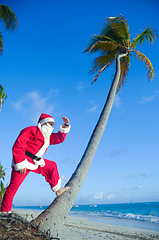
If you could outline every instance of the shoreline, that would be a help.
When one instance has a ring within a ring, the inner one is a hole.
[[[82,215],[70,214],[69,212],[68,216],[76,217],[80,217],[89,219],[90,221],[102,223],[118,226],[123,227],[135,228],[140,229],[146,230],[155,231],[159,233],[159,224],[155,223],[141,221],[130,219],[122,219],[118,218],[110,217],[87,216]]]
[[[105,219],[97,217],[91,217],[78,215],[72,216],[74,214],[69,214],[59,236],[61,240],[72,240],[70,239],[79,240],[90,239],[94,240],[105,239],[112,239],[116,240],[125,239],[129,240],[136,239],[147,239],[151,240],[151,239],[155,240],[159,239],[159,231],[144,229],[140,227],[136,228],[132,227],[134,223],[135,222],[139,223],[137,221],[121,219],[113,219],[113,220],[109,218]],[[41,212],[32,211],[28,210],[20,210],[14,209],[12,212],[22,216],[24,218],[30,221],[37,217]],[[121,224],[126,223],[126,222],[130,222],[129,226],[121,226]],[[154,223],[143,223],[144,225],[149,226]],[[158,229],[159,229],[159,225],[157,224],[158,225]]]

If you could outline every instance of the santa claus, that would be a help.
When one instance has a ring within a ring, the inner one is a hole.
[[[21,131],[13,146],[13,152],[12,171],[10,183],[6,190],[2,203],[1,208],[1,212],[11,212],[12,205],[13,199],[19,187],[30,171],[40,174],[45,177],[46,181],[50,184],[51,189],[55,192],[57,196],[61,195],[65,191],[69,189],[68,187],[61,188],[61,179],[60,179],[56,163],[43,158],[43,155],[46,151],[49,145],[52,145],[61,143],[65,140],[66,136],[70,129],[69,119],[65,117],[62,117],[64,122],[60,127],[60,131],[56,133],[52,133],[53,129],[54,122],[54,118],[52,116],[43,113],[40,117],[37,126],[31,126],[26,128]]]

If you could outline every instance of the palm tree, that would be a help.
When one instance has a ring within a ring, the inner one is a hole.
[[[2,21],[5,25],[5,29],[8,30],[8,29],[13,30],[17,30],[18,26],[18,23],[17,18],[13,11],[8,6],[4,5],[0,5],[0,21]],[[1,112],[2,104],[6,98],[8,96],[4,93],[4,89],[1,84],[0,87],[0,110]],[[0,32],[0,54],[2,54],[3,50],[3,37],[1,31]]]
[[[2,201],[6,188],[4,186],[3,182],[1,180],[0,187],[0,206]],[[5,171],[4,170],[6,169],[3,169],[3,164],[2,166],[0,162],[0,179],[3,179],[4,180],[5,175]]]
[[[2,104],[3,104],[5,99],[7,98],[7,94],[4,93],[4,87],[3,89],[2,85],[0,85],[0,112],[2,108]]]
[[[9,6],[4,5],[0,5],[0,21],[2,21],[5,25],[5,29],[8,30],[8,29],[13,30],[17,30],[18,26],[18,23],[17,18],[15,14],[10,8]],[[3,37],[1,31],[0,32],[0,53],[4,52],[3,51],[3,40],[2,42]]]
[[[1,180],[0,187],[0,201],[2,201],[6,188],[4,186],[3,182]]]
[[[3,169],[3,164],[2,166],[0,162],[0,180],[2,178],[4,181],[5,173],[5,169]]]
[[[112,107],[115,95],[124,84],[129,71],[130,63],[130,59],[131,53],[135,53],[137,59],[142,62],[144,61],[146,66],[148,69],[148,76],[151,81],[154,75],[154,71],[152,65],[150,61],[145,55],[135,49],[137,45],[143,43],[145,39],[151,42],[156,39],[157,35],[154,29],[149,26],[131,42],[130,39],[129,27],[127,24],[127,22],[123,16],[118,16],[120,17],[107,18],[105,25],[100,35],[94,35],[91,40],[89,47],[84,52],[99,52],[100,56],[94,60],[94,66],[91,71],[99,70],[99,71],[93,81],[94,82],[98,77],[106,68],[109,65],[116,61],[116,70],[115,75],[107,99],[96,126],[95,127],[85,151],[75,171],[66,185],[71,188],[60,196],[55,198],[52,204],[42,213],[35,220],[36,224],[40,225],[41,230],[45,231],[49,230],[52,236],[58,237],[59,232],[62,225],[66,218],[69,211],[73,205],[75,199],[77,195],[88,172],[95,154],[96,150],[105,128],[107,123],[108,118]]]
[[[0,205],[1,205],[5,192],[8,185],[7,185],[5,188],[3,183],[1,180],[0,187]]]

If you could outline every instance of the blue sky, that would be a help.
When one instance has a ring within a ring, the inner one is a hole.
[[[55,132],[57,132],[62,121],[62,115],[67,116],[70,120],[72,128],[64,143],[54,146],[50,146],[44,157],[48,159],[56,161],[64,185],[71,176],[82,156],[106,99],[113,77],[115,70],[114,66],[107,69],[91,87],[91,82],[94,76],[88,73],[91,69],[94,55],[81,54],[87,47],[91,36],[100,32],[106,18],[122,14],[128,21],[132,39],[149,25],[154,26],[159,32],[159,18],[158,11],[159,3],[154,0],[150,1],[144,0],[131,2],[127,1],[104,1],[100,0],[84,1],[57,1],[51,0],[45,1],[20,1],[16,0],[12,1],[5,0],[0,3],[10,6],[17,16],[20,28],[15,32],[6,31],[4,25],[0,22],[0,29],[3,35],[4,49],[3,53],[0,57],[0,82],[4,87],[8,97],[3,105],[0,115],[0,161],[6,169],[6,184],[10,180],[12,153],[11,149],[15,140],[22,129],[30,125],[36,125],[39,115],[43,112],[51,114],[55,119]],[[131,66],[127,82],[124,87],[116,97],[107,125],[88,174],[74,204],[105,203],[114,203],[158,201],[159,197],[158,185],[159,181],[159,123],[159,113],[158,109],[159,103],[159,66],[158,62],[159,40],[151,46],[147,42],[137,49],[143,52],[151,61],[155,71],[155,76],[152,82],[148,83],[147,71],[142,63],[138,62],[133,56],[131,60]],[[42,176],[30,173],[18,191],[14,199],[14,205],[49,205],[55,196]]]

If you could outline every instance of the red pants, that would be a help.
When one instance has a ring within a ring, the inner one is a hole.
[[[50,184],[51,188],[53,188],[57,185],[60,178],[59,177],[57,166],[55,162],[51,161],[45,159],[45,166],[43,167],[37,167],[39,168],[35,170],[31,170],[27,169],[26,173],[22,175],[20,175],[20,173],[14,170],[14,167],[13,167],[11,176],[11,180],[9,185],[6,190],[5,194],[3,198],[1,209],[2,212],[9,212],[11,211],[13,199],[17,191],[21,184],[24,180],[30,171],[33,172],[40,174],[45,177],[45,180]]]

